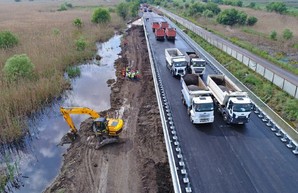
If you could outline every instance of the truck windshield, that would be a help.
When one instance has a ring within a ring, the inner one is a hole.
[[[183,67],[187,66],[186,62],[175,62],[174,65],[176,67]]]
[[[247,104],[234,104],[233,107],[233,111],[236,112],[250,112],[251,110],[251,104],[249,103]]]
[[[194,108],[196,112],[202,112],[213,111],[214,107],[213,108],[213,103],[205,103],[203,104],[194,104]]]
[[[192,63],[193,67],[205,67],[205,62],[200,61],[198,62],[194,62]]]

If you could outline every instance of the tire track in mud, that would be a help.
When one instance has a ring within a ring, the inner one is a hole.
[[[87,181],[88,181],[90,185],[88,186],[93,190],[90,192],[94,192],[94,174],[92,168],[93,165],[91,161],[91,155],[93,154],[89,153],[93,150],[89,148],[88,148],[86,152],[85,150],[85,156],[86,158],[84,162],[86,163],[84,164],[87,175]]]

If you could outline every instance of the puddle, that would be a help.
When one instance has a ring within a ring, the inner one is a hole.
[[[95,60],[89,63],[80,65],[81,76],[72,80],[72,89],[63,93],[62,99],[45,108],[33,119],[29,121],[31,135],[26,137],[24,141],[24,147],[18,150],[5,149],[5,152],[1,152],[0,163],[4,164],[3,154],[9,154],[12,159],[11,164],[16,163],[18,176],[19,189],[13,188],[9,191],[17,193],[40,193],[51,183],[58,174],[62,165],[63,157],[68,145],[62,147],[57,145],[64,134],[66,134],[69,128],[59,111],[59,106],[68,107],[88,107],[97,111],[102,111],[110,108],[110,96],[111,90],[107,84],[107,80],[116,78],[115,74],[114,61],[118,58],[118,54],[122,51],[120,47],[121,35],[116,35],[105,43],[97,44],[98,52],[96,53],[102,57],[100,61]],[[90,116],[87,115],[71,115],[76,127],[79,128],[80,123]],[[11,184],[7,187],[11,187]]]

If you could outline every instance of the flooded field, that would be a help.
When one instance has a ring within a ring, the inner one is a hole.
[[[106,81],[112,79],[116,79],[115,73],[114,62],[118,57],[118,55],[121,51],[120,44],[121,35],[116,35],[105,43],[97,44],[98,52],[96,53],[102,57],[100,61],[93,60],[79,66],[81,73],[80,77],[71,80],[72,90],[65,91],[60,99],[56,101],[51,105],[44,108],[33,118],[28,120],[30,127],[30,135],[26,136],[23,145],[16,147],[3,147],[0,156],[0,162],[2,166],[8,165],[14,168],[11,172],[15,173],[16,183],[11,183],[6,187],[6,191],[18,193],[41,193],[54,179],[60,170],[63,159],[63,154],[67,151],[68,145],[61,146],[57,146],[61,139],[67,132],[69,128],[59,111],[60,106],[67,107],[87,107],[97,111],[102,111],[110,108],[110,96],[111,90]],[[86,119],[89,115],[72,115],[75,126],[79,128],[81,122]]]

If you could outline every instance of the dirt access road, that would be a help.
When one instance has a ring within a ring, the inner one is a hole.
[[[154,88],[152,76],[143,28],[140,26],[133,26],[124,35],[124,42],[128,43],[122,46],[122,56],[115,64],[117,71],[117,81],[112,85],[111,104],[112,108],[106,112],[111,116],[122,116],[125,122],[125,125],[120,137],[123,143],[109,145],[97,150],[89,143],[87,139],[92,133],[90,130],[91,120],[89,119],[82,123],[79,133],[80,139],[71,145],[64,157],[64,162],[60,174],[56,179],[45,191],[46,193],[53,192],[76,192],[80,193],[84,192],[101,193],[141,193],[158,192],[162,193],[173,192],[170,173],[161,125]],[[121,69],[128,64],[139,69],[141,73],[141,79],[137,81],[131,81],[121,76]]]

